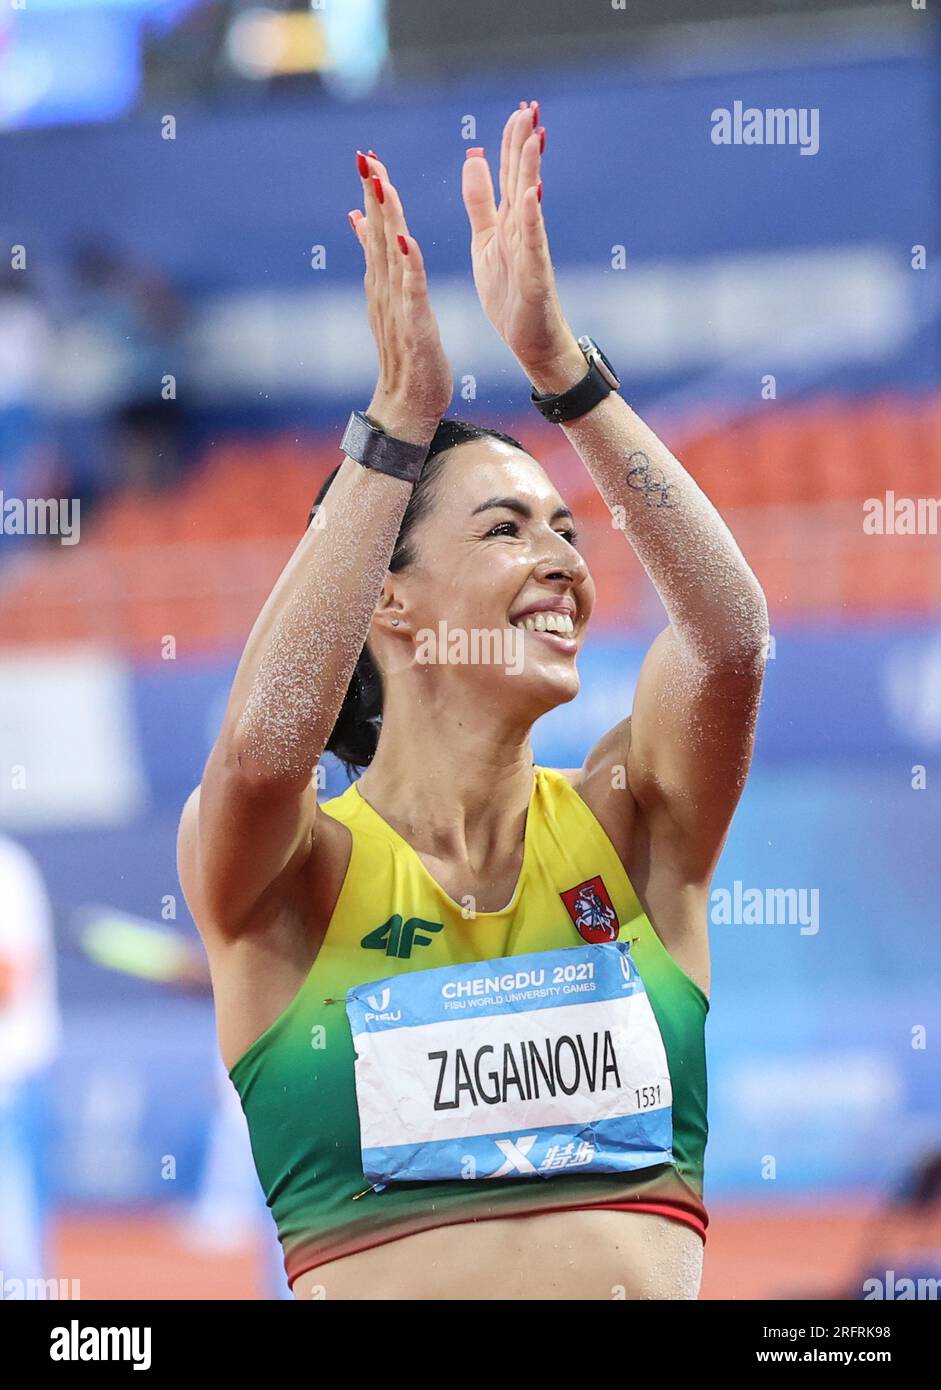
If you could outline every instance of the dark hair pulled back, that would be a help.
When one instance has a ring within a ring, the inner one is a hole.
[[[376,750],[382,721],[383,693],[381,675],[364,643],[326,748],[342,762],[351,778],[372,761]],[[522,449],[518,440],[502,432],[455,418],[446,418],[441,420],[432,440],[426,462],[407,505],[389,564],[389,572],[396,573],[407,568],[414,560],[412,533],[417,523],[428,514],[433,501],[435,484],[444,464],[443,455],[452,448],[484,438],[492,438]],[[339,470],[339,464],[328,476],[319,490],[308,520],[309,525],[315,510],[323,500]]]

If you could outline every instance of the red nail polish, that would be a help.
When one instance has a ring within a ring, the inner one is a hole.
[[[546,144],[546,130],[544,126],[540,126],[538,130],[540,145],[540,155],[544,152]]]
[[[378,158],[376,152],[371,149],[367,150],[367,154],[374,158]]]
[[[542,198],[543,186],[542,182],[540,179],[537,185],[537,201],[541,203]]]
[[[377,176],[372,176],[372,182],[375,194],[380,204],[384,203],[384,194],[381,179]]]
[[[397,236],[397,240],[399,247],[403,254],[408,255],[409,253],[409,248],[406,239],[403,235],[399,234]]]
[[[534,130],[537,126],[539,121],[539,104],[537,100],[532,103],[532,122]]]
[[[356,160],[358,171],[361,177],[365,178],[369,176],[369,170],[368,161],[361,151],[356,150]]]
[[[474,147],[466,149],[465,154],[465,158],[478,157],[476,156],[483,157],[485,153],[484,147]]]

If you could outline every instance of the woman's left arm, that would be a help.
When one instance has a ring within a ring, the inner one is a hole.
[[[612,393],[589,413],[563,427],[656,588],[670,622],[653,643],[641,667],[631,717],[600,741],[585,764],[585,779],[593,778],[603,798],[605,786],[617,788],[611,767],[625,765],[627,786],[654,831],[673,828],[689,881],[701,881],[711,875],[743,787],[750,762],[768,638],[768,616],[764,593],[722,518],[685,469],[620,396]],[[539,391],[556,389],[533,378]]]
[[[652,645],[640,673],[632,714],[601,740],[585,763],[584,780],[617,787],[612,770],[623,763],[628,789],[655,832],[662,827],[677,844],[688,880],[704,880],[715,865],[748,770],[767,645],[768,617],[763,592],[722,518],[678,460],[620,396],[614,392],[586,414],[562,426],[656,588],[671,623]],[[496,207],[487,163],[479,154],[465,159],[464,197],[471,223],[475,282],[484,309],[539,393],[563,393],[585,375],[588,367],[559,304],[541,207],[540,163],[544,140],[537,109],[525,106],[509,117],[501,149],[500,206]]]

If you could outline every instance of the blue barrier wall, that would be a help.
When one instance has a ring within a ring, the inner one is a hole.
[[[602,340],[631,382],[632,398],[644,406],[711,374],[710,405],[725,395],[756,401],[762,372],[778,373],[780,398],[821,386],[859,392],[888,385],[925,386],[941,378],[933,256],[926,271],[912,271],[912,247],[939,244],[939,180],[934,148],[938,59],[928,42],[922,55],[682,76],[622,65],[533,75],[548,130],[545,206],[567,310]],[[473,75],[342,105],[328,98],[266,106],[264,115],[237,109],[152,111],[113,125],[0,136],[0,175],[6,196],[5,236],[28,247],[34,280],[57,294],[65,290],[64,256],[77,238],[103,235],[141,264],[163,269],[192,297],[195,336],[173,369],[181,378],[181,401],[238,415],[242,422],[335,423],[340,403],[365,389],[374,361],[362,306],[360,249],[348,229],[346,211],[361,200],[352,151],[373,145],[389,161],[436,285],[456,377],[472,374],[491,413],[521,404],[524,386],[478,313],[469,276],[468,231],[458,189],[464,148],[481,142],[496,159],[503,118],[520,94],[495,75]],[[761,108],[809,108],[819,111],[819,152],[806,158],[796,145],[716,145],[711,114],[739,102]],[[165,113],[176,119],[176,139],[160,138]],[[626,251],[626,274],[612,267],[612,247]],[[324,248],[325,265],[311,269],[313,246]],[[299,337],[295,312],[312,330],[309,342]]]

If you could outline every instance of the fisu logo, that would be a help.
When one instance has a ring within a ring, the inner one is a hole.
[[[364,1012],[364,1021],[390,1023],[400,1021],[402,1016],[401,1009],[393,1011],[389,1008],[391,997],[391,988],[387,986],[382,988],[381,993],[366,995],[366,1001],[371,1008]]]

